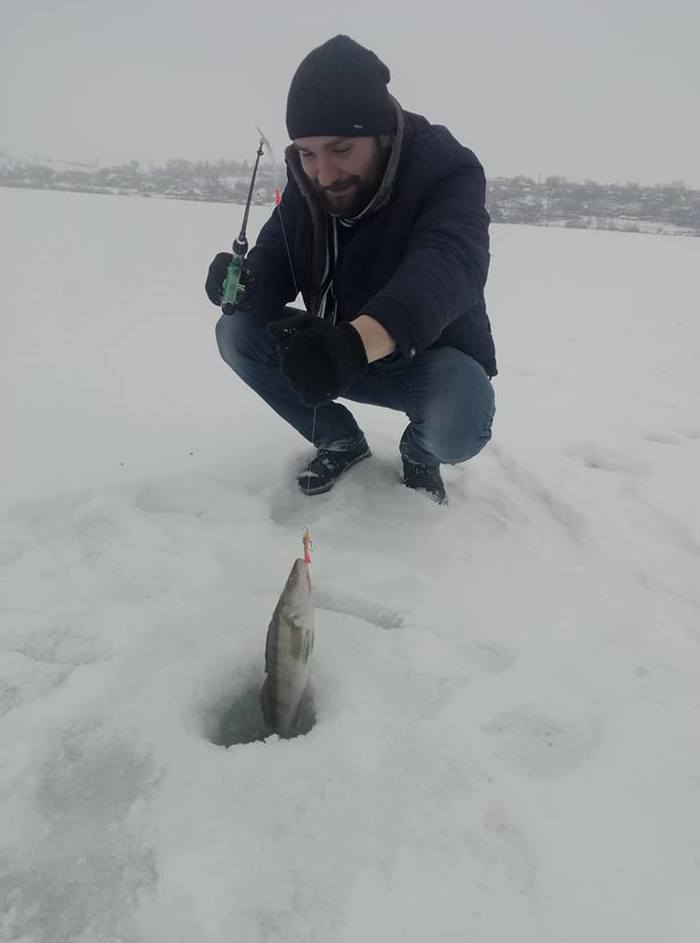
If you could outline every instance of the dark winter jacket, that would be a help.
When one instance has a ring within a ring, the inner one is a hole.
[[[482,166],[472,152],[458,143],[445,127],[430,124],[424,117],[402,111],[397,103],[399,126],[385,177],[373,202],[349,227],[340,227],[340,248],[335,270],[334,285],[339,320],[349,320],[365,313],[380,322],[396,342],[399,354],[407,359],[429,347],[452,346],[474,357],[491,377],[497,373],[493,341],[483,295],[489,264],[489,217],[485,208],[485,179]],[[321,208],[299,164],[298,154],[291,148],[287,150],[288,180],[280,204],[262,229],[249,258],[255,284],[249,306],[268,317],[302,293],[307,310],[317,314],[330,219]]]

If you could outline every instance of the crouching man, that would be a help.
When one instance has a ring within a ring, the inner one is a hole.
[[[346,36],[336,36],[308,54],[294,74],[288,96],[286,122],[292,143],[285,153],[289,177],[280,203],[262,229],[246,261],[243,279],[246,288],[233,313],[223,314],[216,327],[218,347],[225,362],[282,417],[317,448],[317,455],[296,479],[305,494],[328,492],[343,473],[371,454],[366,439],[349,409],[337,398],[399,410],[410,420],[399,443],[405,486],[427,492],[438,504],[447,501],[439,466],[465,462],[489,442],[495,407],[491,378],[497,373],[493,340],[483,297],[489,262],[488,214],[485,208],[485,174],[477,158],[445,129],[403,109],[387,90],[391,72],[375,54]],[[205,290],[212,303],[219,305],[231,254],[219,253],[210,266]],[[287,307],[301,294],[306,311]]]

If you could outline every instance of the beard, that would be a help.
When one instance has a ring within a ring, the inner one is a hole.
[[[371,162],[363,175],[354,175],[328,187],[321,187],[316,179],[311,180],[312,185],[322,207],[328,214],[338,217],[354,217],[360,214],[371,201],[380,186],[388,161],[391,149],[390,145],[383,146],[377,137],[374,141],[374,150]]]

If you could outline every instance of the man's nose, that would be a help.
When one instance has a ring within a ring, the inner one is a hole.
[[[339,169],[335,160],[331,157],[324,155],[320,155],[318,165],[318,174],[317,178],[319,185],[323,188],[327,188],[339,179]]]

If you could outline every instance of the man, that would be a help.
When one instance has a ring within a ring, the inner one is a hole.
[[[439,465],[460,463],[477,454],[490,439],[495,400],[490,380],[497,372],[493,342],[483,294],[490,259],[484,171],[473,153],[459,144],[447,129],[403,110],[387,90],[390,72],[374,53],[341,34],[309,53],[294,75],[288,95],[286,121],[292,144],[286,151],[288,179],[280,205],[262,229],[245,265],[246,291],[234,314],[221,316],[216,331],[221,356],[250,387],[319,450],[297,481],[309,496],[329,491],[344,472],[372,453],[350,410],[336,401],[338,397],[403,411],[410,421],[399,443],[405,485],[428,493],[439,504],[447,500]],[[231,254],[221,252],[211,264],[205,290],[218,305]],[[301,293],[307,312],[285,307]]]

